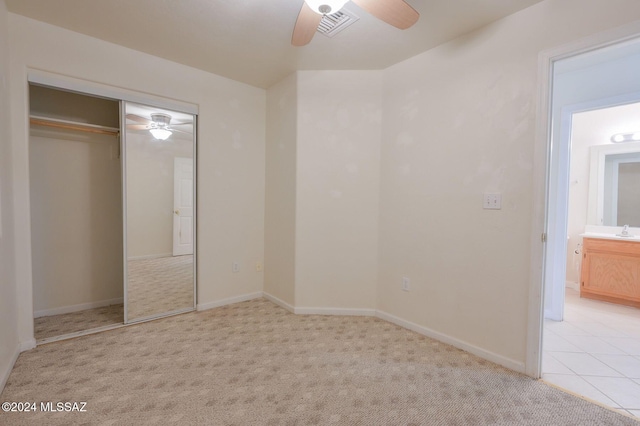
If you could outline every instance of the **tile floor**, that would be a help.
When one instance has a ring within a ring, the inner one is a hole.
[[[546,381],[624,412],[640,417],[640,309],[580,298],[578,291],[568,288],[566,292],[565,311],[565,320],[561,322],[544,320],[542,378]]]

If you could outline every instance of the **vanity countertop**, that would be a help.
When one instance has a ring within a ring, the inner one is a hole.
[[[622,241],[639,242],[640,244],[640,235],[636,234],[632,236],[628,237],[624,237],[618,236],[614,234],[602,233],[587,232],[579,235],[582,237],[591,238],[603,239],[618,240]]]

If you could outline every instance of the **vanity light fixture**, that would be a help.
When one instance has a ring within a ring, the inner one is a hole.
[[[615,134],[611,136],[611,141],[614,143],[632,142],[636,141],[640,141],[640,132],[636,132],[632,133],[623,133]]]

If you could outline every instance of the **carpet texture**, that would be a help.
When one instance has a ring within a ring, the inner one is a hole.
[[[194,293],[193,268],[193,255],[133,260],[128,262],[128,317],[130,321],[186,308],[193,308]],[[34,318],[34,332],[36,341],[116,324],[122,324],[124,320],[124,312],[122,304],[57,315]]]
[[[211,310],[185,314],[69,340],[51,343],[21,354],[1,396],[0,401],[18,401],[87,402],[86,412],[32,413],[0,413],[0,425],[148,425],[219,425],[621,425],[638,426],[636,421],[588,402],[444,344],[375,318],[361,317],[293,315],[263,298]]]
[[[194,307],[194,273],[193,254],[180,256],[132,260],[128,260],[127,305],[127,313],[129,321],[148,317],[172,311]]]
[[[123,304],[117,304],[108,306],[80,311],[64,314],[41,317],[34,319],[34,333],[36,341],[82,331],[123,323],[124,313]]]

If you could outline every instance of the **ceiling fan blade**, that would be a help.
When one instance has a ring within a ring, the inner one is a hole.
[[[138,124],[129,124],[128,126],[127,124],[127,129],[132,130],[148,130],[149,128],[149,126],[148,125]]]
[[[303,1],[302,7],[298,16],[294,29],[291,42],[293,46],[303,46],[309,43],[312,39],[322,19],[322,15],[316,13],[309,7],[305,1]]]
[[[175,122],[171,121],[170,125],[172,126],[181,125],[192,125],[193,123],[193,121],[181,121]]]
[[[134,114],[126,114],[126,118],[133,121],[140,123],[148,124],[152,121],[148,119]]]
[[[407,29],[417,22],[419,17],[419,13],[403,0],[351,0],[358,6],[379,19],[399,29]]]
[[[193,124],[191,123],[185,123],[181,124],[175,124],[177,125],[171,124],[170,129],[176,129],[182,131],[188,132],[192,132],[194,128]]]
[[[173,127],[172,126],[169,130],[173,132],[180,133],[184,134],[193,135],[193,133],[192,131],[188,131],[177,129]]]

